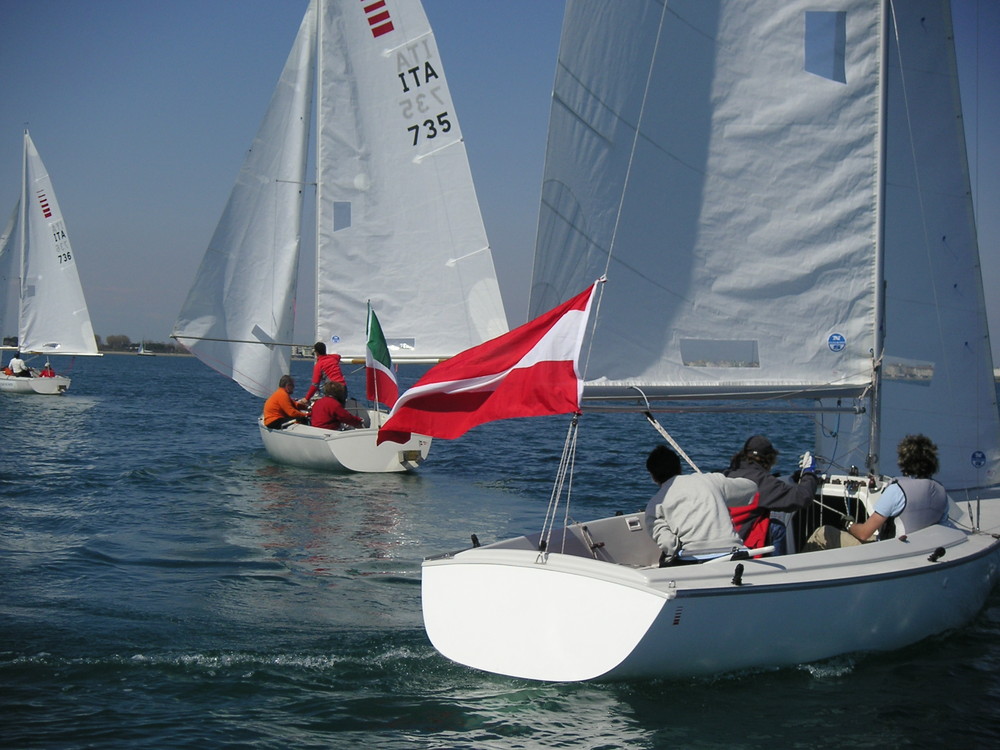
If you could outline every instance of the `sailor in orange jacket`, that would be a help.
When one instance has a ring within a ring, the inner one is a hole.
[[[278,429],[284,427],[287,423],[295,421],[308,422],[308,414],[298,409],[308,402],[304,399],[293,401],[291,395],[294,390],[294,379],[289,375],[282,375],[279,381],[278,389],[266,400],[263,410],[263,421],[265,426],[272,429]]]

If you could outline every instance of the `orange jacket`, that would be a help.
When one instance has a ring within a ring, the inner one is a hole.
[[[265,402],[263,410],[263,420],[265,425],[269,424],[273,421],[285,417],[296,417],[294,418],[306,417],[307,415],[297,409],[291,397],[284,388],[278,388]]]

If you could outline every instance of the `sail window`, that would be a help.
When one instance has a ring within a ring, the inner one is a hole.
[[[846,11],[805,11],[805,46],[804,67],[807,72],[841,83],[846,83],[845,59],[846,47]]]
[[[416,347],[415,338],[410,337],[408,338],[387,338],[386,341],[387,346],[392,352],[403,351],[413,351]]]
[[[899,381],[922,385],[931,385],[935,367],[933,362],[895,357],[885,356],[882,375],[884,380]]]
[[[350,228],[352,219],[351,207],[351,203],[347,201],[333,201],[333,230],[334,232]]]
[[[683,365],[693,367],[714,367],[735,368],[760,367],[757,340],[728,340],[682,339],[680,343],[680,349]]]

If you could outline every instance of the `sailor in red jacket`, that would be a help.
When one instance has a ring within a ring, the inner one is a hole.
[[[345,409],[346,391],[342,383],[328,382],[323,387],[324,396],[314,403],[311,412],[311,426],[320,428],[334,430],[339,430],[345,427],[363,427],[363,421]]]
[[[324,342],[317,342],[314,346],[314,352],[316,359],[312,376],[311,385],[304,398],[308,401],[318,391],[324,375],[331,382],[336,382],[344,385],[344,394],[346,400],[346,382],[340,367],[341,356],[336,353],[328,354]]]

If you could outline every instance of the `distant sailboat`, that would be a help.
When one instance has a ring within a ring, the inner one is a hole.
[[[420,3],[367,3],[312,0],[269,106],[171,336],[202,360],[260,398],[270,395],[289,368],[304,192],[314,83],[316,90],[316,339],[351,361],[364,361],[368,299],[377,310],[396,363],[437,361],[507,330],[506,318],[460,130],[433,35]],[[381,411],[353,406],[371,428],[336,433],[300,426],[287,430],[259,429],[267,451],[279,461],[317,468],[383,472],[410,470],[426,456],[431,440],[418,435],[405,446],[374,444]],[[338,455],[350,443],[350,454]]]
[[[981,607],[1000,576],[1000,428],[964,143],[949,3],[941,0],[848,0],[827,11],[805,1],[702,0],[695,2],[569,0],[564,23],[552,107],[531,298],[534,315],[608,274],[585,352],[583,411],[718,410],[721,398],[742,401],[745,411],[805,410],[817,413],[817,450],[830,474],[820,486],[821,503],[862,520],[871,514],[893,471],[896,443],[907,433],[926,433],[940,446],[941,480],[952,499],[947,521],[854,547],[759,558],[730,550],[711,562],[663,568],[642,511],[560,527],[554,510],[540,532],[427,559],[422,570],[423,623],[435,648],[456,662],[496,673],[540,680],[618,679],[692,675],[807,662],[849,652],[899,648],[967,622]],[[840,516],[818,506],[797,513],[790,528],[798,538]]]
[[[141,341],[137,351],[137,356],[155,356],[156,353],[146,350],[144,341]]]
[[[17,348],[24,354],[100,356],[76,267],[76,260],[50,178],[27,131],[24,135],[23,182],[20,200],[0,240],[0,267],[12,268],[16,258],[20,261],[17,272],[8,271],[10,278],[18,280],[17,292],[19,323]],[[32,377],[21,377],[0,373],[0,392],[23,394],[59,395],[70,387],[70,378],[60,375],[40,377],[37,370],[32,369]]]

